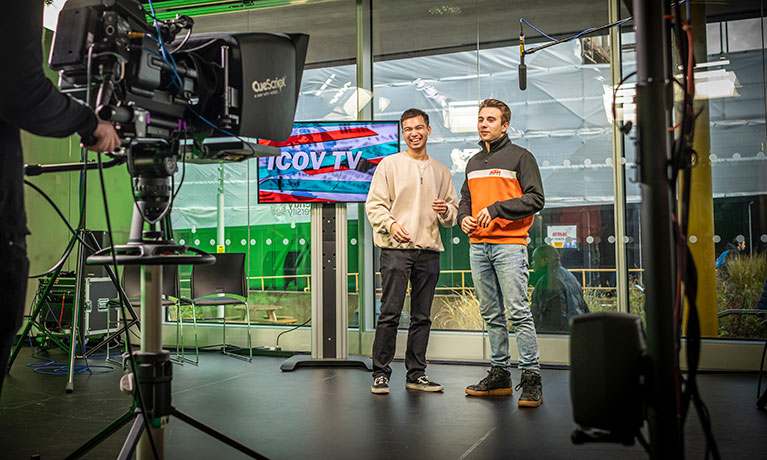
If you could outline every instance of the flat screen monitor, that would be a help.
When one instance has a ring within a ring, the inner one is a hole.
[[[285,142],[258,141],[263,144],[278,147],[283,152],[278,156],[258,158],[258,203],[365,202],[375,168],[382,159],[399,151],[399,125],[397,121],[375,121],[371,122],[295,122],[290,136]]]

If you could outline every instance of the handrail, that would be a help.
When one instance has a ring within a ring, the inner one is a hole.
[[[265,282],[267,280],[306,279],[306,287],[302,290],[308,293],[311,289],[311,274],[297,274],[295,275],[277,275],[247,276],[249,286],[251,281],[260,281],[260,289],[248,289],[254,291],[266,291]],[[617,289],[612,286],[586,286],[586,273],[613,273],[617,270],[614,268],[567,268],[571,272],[580,272],[581,284],[584,294],[588,291],[609,291]],[[459,286],[437,286],[436,291],[471,292],[475,287],[467,285],[467,275],[471,274],[471,270],[441,270],[440,275],[453,275],[460,274],[461,280]],[[349,277],[353,278],[353,289],[350,289],[350,293],[359,293],[359,273],[348,273]],[[642,273],[645,269],[637,268],[631,268],[627,270],[631,273]],[[190,279],[186,278],[179,281],[186,283],[190,282]],[[374,276],[380,276],[380,272],[376,272]],[[380,293],[380,288],[376,290]]]

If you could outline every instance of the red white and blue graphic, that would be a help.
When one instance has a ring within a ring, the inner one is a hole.
[[[383,158],[399,151],[399,125],[397,121],[378,121],[374,122],[295,122],[290,138],[283,142],[258,141],[265,145],[279,147],[282,152],[279,156],[258,158],[258,203],[323,202],[365,202],[376,166]]]

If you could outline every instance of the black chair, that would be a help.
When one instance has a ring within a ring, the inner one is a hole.
[[[192,305],[191,300],[182,298],[180,294],[180,283],[177,265],[165,265],[163,271],[162,306],[169,311],[171,307],[176,306],[176,355],[172,360],[181,364],[185,362],[196,365],[199,363],[199,356],[196,319],[194,308],[192,308],[192,314],[194,326],[195,341],[195,361],[185,358],[183,335],[183,321],[181,309],[182,305]],[[124,291],[130,302],[135,307],[140,306],[141,286],[141,267],[137,265],[126,265],[123,271],[122,283]]]
[[[215,255],[217,261],[211,265],[194,265],[192,269],[191,282],[191,293],[194,310],[198,307],[209,306],[221,307],[222,310],[216,320],[223,322],[223,341],[222,352],[226,355],[250,361],[252,360],[252,343],[250,325],[250,312],[245,272],[245,253],[220,253]],[[226,306],[244,305],[247,331],[247,343],[248,353],[247,357],[232,353],[227,350],[226,331],[227,318],[225,312]]]

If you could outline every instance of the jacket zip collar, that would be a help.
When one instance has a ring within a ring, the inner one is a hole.
[[[487,153],[489,155],[499,150],[505,146],[510,142],[508,135],[505,133],[499,138],[491,142],[490,143],[490,149],[489,151],[485,149],[485,141],[479,141],[478,145],[479,144],[483,152]]]

